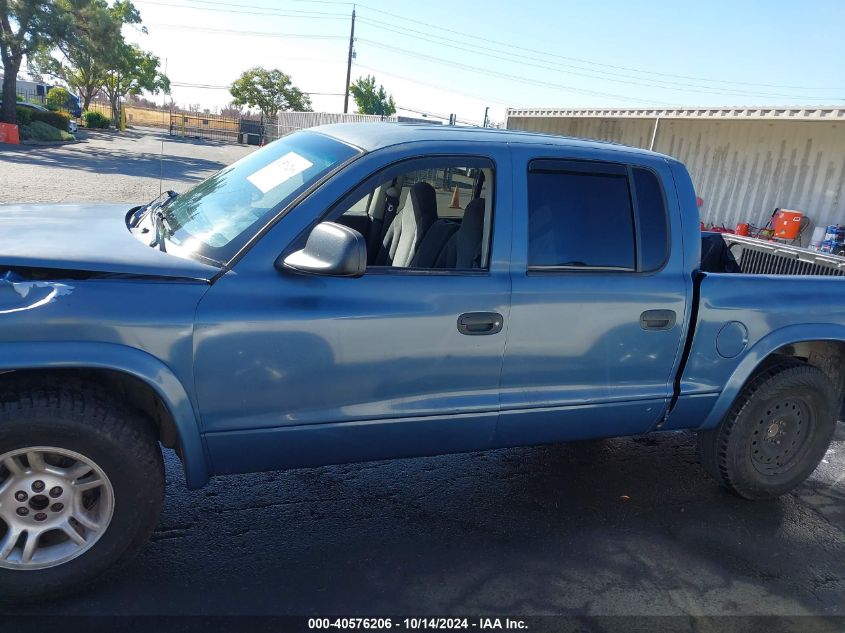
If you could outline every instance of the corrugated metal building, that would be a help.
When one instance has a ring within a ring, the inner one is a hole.
[[[804,233],[802,243],[809,243],[813,225],[845,224],[845,108],[825,107],[801,108],[712,108],[690,109],[508,109],[507,128],[611,141],[654,150],[681,159],[689,169],[699,195],[704,201],[700,215],[707,224],[722,224],[732,228],[737,222],[749,222],[758,226],[765,225],[775,207],[803,211],[813,223]]]

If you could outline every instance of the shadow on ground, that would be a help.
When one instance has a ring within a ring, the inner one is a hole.
[[[46,152],[40,147],[24,146],[12,153],[7,153],[2,156],[4,162],[41,167],[49,167],[90,172],[100,175],[113,174],[132,176],[158,178],[163,166],[164,178],[173,180],[194,181],[207,177],[208,173],[219,170],[224,164],[216,161],[182,156],[162,156],[151,153],[141,153],[118,149],[101,149],[95,153],[74,151],[68,147],[64,152]]]
[[[96,589],[77,597],[51,602],[51,613],[379,615],[462,614],[845,614],[845,519],[841,476],[845,446],[838,442],[812,479],[796,494],[765,502],[747,502],[721,490],[698,467],[691,435],[669,435],[219,478],[203,491],[187,492],[173,455],[168,461],[168,498],[159,528],[140,557]]]

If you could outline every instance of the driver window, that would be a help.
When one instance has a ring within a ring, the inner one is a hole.
[[[452,270],[486,270],[488,265],[493,209],[493,183],[494,171],[489,161],[477,159],[453,160],[439,164],[433,159],[407,163],[408,169],[392,170],[381,177],[372,178],[337,207],[331,215],[340,223],[358,231],[365,237],[368,247],[368,271],[391,269]]]
[[[360,216],[366,216],[369,212],[369,208],[375,192],[371,190],[371,192],[366,193],[343,214],[351,217],[351,215]]]

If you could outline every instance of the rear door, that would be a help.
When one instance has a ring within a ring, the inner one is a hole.
[[[607,152],[608,160],[596,161],[594,152],[554,158],[529,148],[514,149],[514,234],[511,266],[512,304],[506,354],[503,365],[500,426],[497,441],[503,445],[639,433],[650,429],[662,418],[672,392],[672,378],[682,347],[688,284],[682,274],[682,245],[672,245],[670,235],[681,235],[676,194],[661,187],[661,182],[672,182],[668,165],[658,157],[630,155],[622,152]]]

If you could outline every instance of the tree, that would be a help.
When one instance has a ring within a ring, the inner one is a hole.
[[[144,51],[136,45],[123,43],[117,49],[106,70],[105,81],[103,89],[108,98],[116,125],[119,118],[119,102],[121,98],[131,95],[137,95],[145,91],[155,94],[161,91],[169,93],[170,81],[164,74],[159,72],[160,59],[151,53]]]
[[[223,107],[220,112],[220,115],[227,118],[237,119],[241,117],[243,113],[242,109],[234,104],[230,103]]]
[[[150,109],[161,109],[167,106],[163,106],[155,101],[138,95],[131,95],[127,97],[126,102],[129,105],[141,108]]]
[[[125,43],[121,30],[123,24],[139,24],[141,20],[139,12],[129,0],[119,0],[110,7],[105,0],[61,0],[75,5],[72,12],[72,29],[66,38],[57,42],[58,57],[50,50],[41,50],[29,61],[30,71],[39,74],[46,74],[60,79],[82,98],[83,109],[87,109],[91,101],[99,92],[105,83],[109,63]]]
[[[244,72],[230,87],[230,93],[233,98],[232,105],[238,107],[258,107],[268,118],[275,118],[279,111],[311,111],[311,103],[309,98],[299,89],[293,85],[290,76],[277,69],[268,70],[261,67],[254,67]]]
[[[348,88],[353,97],[357,106],[358,113],[385,116],[395,115],[396,109],[392,95],[388,95],[381,84],[376,89],[376,80],[374,76],[368,75],[366,78],[360,77]]]
[[[69,15],[64,5],[55,0],[0,0],[0,55],[4,72],[0,121],[16,124],[16,102],[17,98],[16,81],[24,57],[29,58],[38,51],[51,46],[66,35],[69,29]]]
[[[54,110],[68,109],[71,101],[71,95],[64,87],[51,87],[47,93],[46,98],[46,104],[49,109]]]

